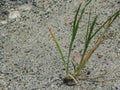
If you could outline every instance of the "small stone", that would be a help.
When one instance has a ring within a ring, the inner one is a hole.
[[[7,21],[5,20],[1,21],[0,22],[2,24],[7,24]]]
[[[20,5],[22,6],[18,7],[19,10],[26,11],[30,11],[32,9],[32,5],[30,4],[23,4],[25,5]]]
[[[87,75],[90,75],[90,71],[89,72],[88,70]]]
[[[19,11],[10,11],[9,14],[9,19],[21,18],[19,17],[21,17]]]
[[[51,88],[53,88],[57,89],[57,86],[53,84],[51,84]]]
[[[98,53],[97,55],[99,59],[103,57],[104,56]]]

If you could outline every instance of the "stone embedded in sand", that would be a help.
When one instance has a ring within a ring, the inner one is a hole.
[[[25,4],[20,6],[19,5],[18,9],[24,11],[30,11],[32,8],[32,4]]]
[[[0,22],[2,24],[7,24],[7,20],[3,20],[1,21]]]
[[[10,11],[9,14],[8,18],[11,19],[20,18],[21,17],[19,11]]]

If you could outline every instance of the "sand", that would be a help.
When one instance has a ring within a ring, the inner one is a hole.
[[[98,80],[102,80],[106,82],[96,82],[89,80],[80,80],[80,84],[76,86],[68,86],[64,84],[62,80],[65,76],[65,72],[61,58],[50,36],[49,29],[51,29],[60,44],[64,54],[66,58],[68,51],[68,46],[70,41],[73,21],[74,19],[75,11],[79,5],[79,3],[85,3],[84,0],[38,0],[36,5],[29,3],[28,4],[16,5],[5,7],[5,10],[9,12],[15,11],[19,11],[20,16],[12,19],[9,18],[9,14],[6,15],[3,21],[1,16],[0,22],[5,21],[2,23],[0,23],[0,90],[120,90],[120,59],[119,61],[120,55],[120,37],[117,36],[102,43],[92,56],[86,66],[86,68],[92,68],[89,77],[93,78],[107,71],[107,74],[102,77],[98,78]],[[86,24],[88,19],[88,13],[91,7],[93,8],[92,11],[93,15],[91,16],[99,15],[97,23],[99,26],[109,16],[119,9],[120,3],[118,0],[92,0],[84,15],[78,31],[76,39],[74,45],[73,52],[76,51],[80,52],[83,50],[85,33]],[[115,20],[115,21],[109,29],[109,32],[120,33],[120,18]],[[117,80],[107,81],[111,79],[115,79]],[[90,48],[94,43],[92,41]],[[94,42],[97,37],[93,40]]]

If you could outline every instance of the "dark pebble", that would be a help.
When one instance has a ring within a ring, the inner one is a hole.
[[[87,75],[90,75],[90,71],[89,72],[88,70]]]

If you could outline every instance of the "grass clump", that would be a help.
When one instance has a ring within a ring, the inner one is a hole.
[[[115,20],[116,20],[120,13],[120,10],[117,11],[112,15],[103,23],[102,24],[102,25],[97,27],[97,29],[95,29],[96,24],[98,17],[98,15],[96,15],[92,21],[91,23],[91,12],[89,13],[89,17],[87,25],[87,29],[85,37],[84,49],[82,53],[82,55],[80,59],[80,61],[78,65],[75,65],[71,59],[70,61],[70,57],[74,41],[76,37],[76,35],[79,29],[79,25],[84,14],[87,7],[90,3],[93,0],[88,0],[82,9],[80,9],[82,4],[80,4],[76,12],[76,13],[73,24],[72,31],[72,37],[69,45],[68,56],[66,61],[63,53],[57,40],[51,30],[49,30],[50,33],[53,40],[54,41],[57,48],[61,56],[63,63],[66,73],[66,77],[63,79],[64,83],[68,84],[71,83],[76,84],[77,82],[77,77],[81,75],[81,72],[83,68],[86,64],[90,58],[91,56],[94,52],[99,46],[102,42],[114,36],[117,36],[115,35],[117,34],[108,35],[106,37],[106,33],[108,29]],[[99,32],[101,31],[101,33],[100,38],[99,36],[95,44],[88,50],[88,48],[90,44],[91,40],[93,40],[93,39],[96,35],[97,33],[98,35],[98,31]],[[73,71],[73,72],[70,70],[69,65],[70,67],[70,62],[72,63]],[[103,29],[104,27],[104,29],[102,32],[101,30]],[[120,34],[118,34],[116,35],[120,35]],[[80,16],[79,14],[80,12]]]

